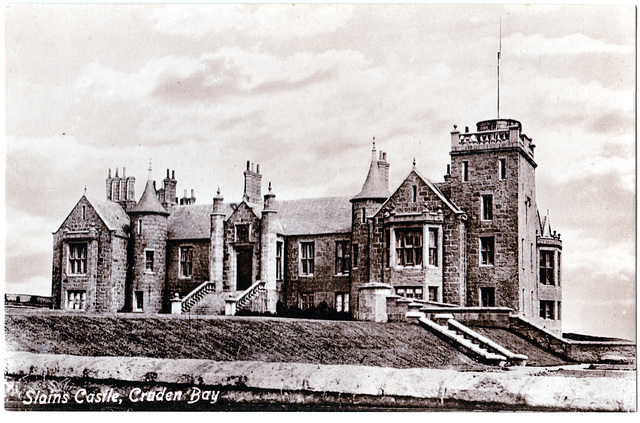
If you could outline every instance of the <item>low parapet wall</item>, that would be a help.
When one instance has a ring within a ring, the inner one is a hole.
[[[520,316],[510,316],[510,322],[509,329],[522,336],[539,346],[571,360],[579,362],[591,362],[589,363],[623,360],[634,363],[636,362],[636,344],[629,341],[579,341],[562,338],[551,332],[532,323]]]
[[[525,368],[510,371],[482,372],[430,369],[402,369],[344,365],[325,365],[296,363],[232,362],[217,362],[203,360],[108,357],[86,357],[24,353],[8,353],[5,359],[5,408],[11,410],[240,410],[336,410],[404,408],[430,410],[545,410],[584,411],[635,411],[635,373],[631,371],[605,373],[580,369],[551,371],[547,369]]]

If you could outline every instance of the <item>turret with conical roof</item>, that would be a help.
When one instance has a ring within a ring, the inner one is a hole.
[[[372,227],[368,219],[376,213],[380,207],[390,196],[388,185],[389,165],[386,160],[386,153],[381,151],[376,153],[375,136],[373,141],[370,167],[361,191],[350,200],[352,204],[352,246],[353,256],[359,263],[352,263],[351,276],[350,309],[355,311],[359,287],[369,282],[370,274],[369,243]]]
[[[164,302],[166,292],[165,281],[166,257],[166,248],[168,228],[168,213],[157,198],[152,176],[151,164],[150,163],[148,180],[141,198],[134,208],[129,212],[132,224],[131,239],[132,273],[127,297],[132,311],[148,314],[159,313],[166,309]]]

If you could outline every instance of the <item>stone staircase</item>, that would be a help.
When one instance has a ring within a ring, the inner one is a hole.
[[[225,315],[234,315],[243,310],[249,310],[254,312],[263,313],[267,312],[266,281],[258,281],[246,290],[240,293],[237,297],[225,299]]]
[[[215,291],[215,282],[206,281],[200,285],[188,294],[183,298],[181,304],[181,308],[182,314],[188,313],[210,293]]]
[[[433,320],[426,318],[424,313],[412,311],[406,314],[408,319],[416,318],[418,324],[430,331],[443,340],[474,359],[483,363],[491,365],[504,366],[524,366],[528,358],[527,355],[517,354],[510,351],[489,339],[456,321],[451,314],[439,314],[434,316]]]

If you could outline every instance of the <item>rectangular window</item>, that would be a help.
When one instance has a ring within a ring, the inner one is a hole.
[[[560,286],[561,282],[561,254],[562,253],[558,252],[557,261],[557,285]]]
[[[352,247],[353,267],[353,268],[357,268],[358,266],[359,246],[358,244],[353,244]]]
[[[398,287],[400,288],[396,288],[396,294],[403,297],[408,298],[423,299],[423,288],[421,287]]]
[[[561,320],[561,303],[559,300],[557,303],[557,320]]]
[[[250,225],[248,224],[239,224],[235,226],[235,232],[236,242],[249,242],[250,240]]]
[[[555,320],[554,309],[554,301],[540,301],[540,318],[545,319],[551,320]]]
[[[481,220],[492,220],[493,218],[492,204],[493,196],[492,194],[483,194],[481,197]]]
[[[143,227],[142,229],[143,224],[142,219],[138,219],[137,224],[137,233],[138,235],[142,235],[142,233]]]
[[[336,293],[335,300],[335,308],[337,312],[349,312],[349,294],[347,293]]]
[[[82,206],[82,220],[85,220],[86,218],[86,206]]]
[[[87,273],[87,243],[79,243],[77,244],[68,244],[68,274],[73,275],[83,275]]]
[[[67,292],[67,309],[74,310],[86,310],[86,290],[71,290]]]
[[[555,273],[554,264],[554,251],[540,251],[540,261],[539,265],[540,273],[540,283],[546,285],[554,285],[554,277]]]
[[[468,181],[468,163],[467,161],[463,161],[462,164],[462,179],[464,182]]]
[[[145,250],[145,271],[148,272],[154,272],[154,251],[152,250]]]
[[[438,287],[430,287],[428,288],[429,292],[429,301],[432,301],[437,302],[438,300]]]
[[[350,260],[349,245],[348,241],[336,241],[335,267],[335,271],[336,275],[344,275],[349,274],[349,264]]]
[[[313,242],[300,242],[300,275],[313,275],[314,271],[314,261],[315,255]]]
[[[480,247],[481,251],[480,260],[480,265],[487,266],[494,266],[494,237],[480,237]]]
[[[300,304],[300,308],[303,310],[310,309],[308,308],[314,307],[314,293],[312,292],[309,292],[305,293],[301,293],[300,296],[301,303]]]
[[[412,202],[416,202],[417,200],[417,187],[418,186],[414,185],[412,187]]]
[[[135,291],[134,294],[134,311],[143,311],[144,302],[144,298],[143,291]]]
[[[500,158],[498,164],[498,169],[499,179],[501,180],[505,180],[506,178],[506,159],[504,158]]]
[[[363,207],[362,206],[361,213],[361,219],[363,224],[366,223],[366,209]]]
[[[279,241],[276,244],[276,278],[277,280],[281,280],[283,279],[282,266],[283,246],[283,242]]]
[[[192,275],[193,251],[193,247],[189,246],[180,247],[179,254],[180,252],[180,263],[179,276],[183,278],[190,278]]]
[[[495,305],[495,288],[491,287],[481,287],[480,290],[480,299],[481,301],[480,306],[483,307],[494,307]]]
[[[398,229],[396,232],[396,248],[397,266],[418,266],[422,264],[422,229]]]
[[[438,228],[429,228],[429,265],[437,267],[438,265]]]

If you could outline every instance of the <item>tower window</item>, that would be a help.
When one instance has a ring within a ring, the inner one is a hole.
[[[143,311],[144,303],[144,295],[143,291],[135,291],[134,294],[134,311]]]
[[[400,229],[396,231],[396,250],[397,266],[418,266],[422,264],[422,229]]]
[[[300,242],[300,275],[313,275],[314,271],[314,261],[315,255],[313,242]]]
[[[362,214],[362,223],[366,223],[366,210],[363,206],[361,210]]]
[[[540,318],[553,320],[555,319],[554,306],[554,301],[540,301]]]
[[[500,158],[498,162],[498,169],[499,179],[501,180],[505,180],[506,178],[506,159],[504,158]]]
[[[353,264],[353,268],[357,268],[358,266],[359,246],[358,244],[353,244],[352,249]]]
[[[87,243],[79,243],[77,244],[68,244],[68,274],[73,275],[83,275],[87,273]]]
[[[142,235],[143,223],[142,219],[138,219],[137,224],[137,233],[138,235]]]
[[[495,307],[495,288],[491,287],[480,287],[480,307]]]
[[[190,278],[192,275],[193,247],[189,246],[185,246],[180,248],[179,252],[180,254],[180,266],[179,273],[180,277],[185,278]]]
[[[480,260],[480,265],[487,266],[494,266],[494,237],[480,237],[480,247],[481,251]]]
[[[145,250],[145,272],[151,273],[154,272],[154,251],[152,250]]]
[[[481,220],[493,220],[493,209],[492,205],[493,195],[491,194],[483,194],[481,197]]]
[[[540,262],[539,266],[540,274],[540,283],[546,285],[555,285],[554,256],[553,251],[540,251]]]
[[[277,280],[281,280],[283,279],[282,274],[282,264],[283,246],[283,242],[279,241],[276,244],[276,278]]]
[[[468,181],[468,163],[467,161],[463,161],[462,164],[462,179],[464,182]]]

